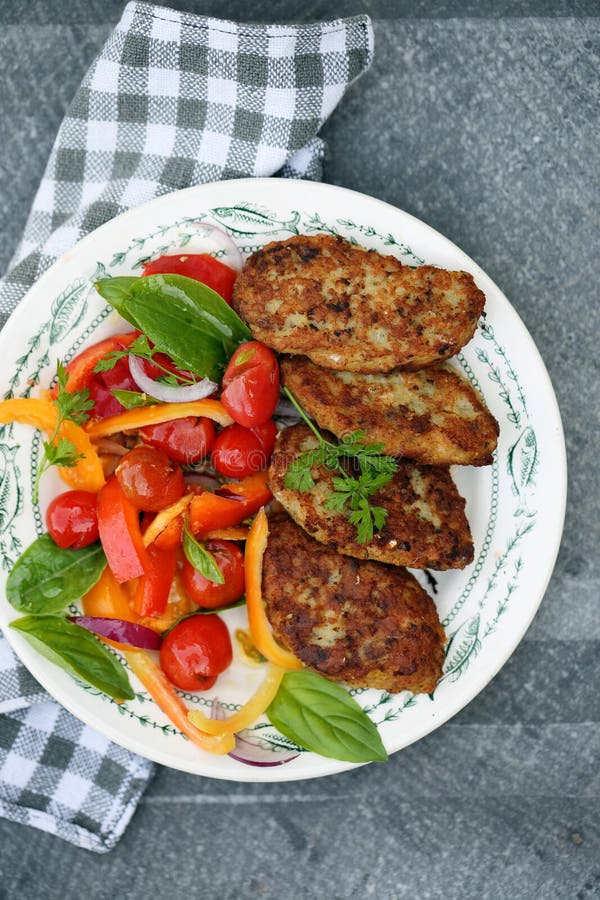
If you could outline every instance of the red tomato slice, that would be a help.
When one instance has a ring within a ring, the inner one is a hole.
[[[274,353],[261,342],[251,341],[241,345],[231,357],[223,378],[221,401],[226,410],[236,422],[248,428],[262,425],[272,417],[279,399],[280,380],[278,363]]]
[[[163,256],[146,264],[143,270],[143,276],[166,273],[173,274],[179,274],[202,282],[222,296],[227,302],[231,301],[234,283],[237,276],[236,271],[208,254],[180,254],[182,255]]]
[[[61,494],[50,503],[46,513],[46,524],[51,537],[59,547],[64,548],[80,549],[98,540],[99,534],[97,516],[97,495],[91,492],[79,490],[73,490]]]
[[[205,690],[212,687],[218,675],[228,667],[232,660],[232,648],[228,630],[222,620],[216,614],[195,616],[182,620],[163,640],[160,652],[160,665],[170,681],[183,690]]]
[[[215,437],[215,427],[211,420],[204,418],[198,418],[191,416],[154,425],[147,426],[140,430],[140,436],[145,443],[163,450],[171,459],[179,463],[190,464],[201,459],[210,453]]]
[[[83,351],[67,364],[66,369],[68,376],[67,389],[72,392],[88,386],[95,366],[112,351],[126,349],[140,334],[139,330],[127,333],[116,335],[99,342]],[[51,393],[53,399],[57,398],[58,390],[56,384]]]

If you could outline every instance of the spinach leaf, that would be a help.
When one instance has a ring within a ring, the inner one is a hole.
[[[190,531],[186,522],[184,527],[183,540],[183,550],[187,559],[194,568],[207,579],[217,584],[223,584],[225,581],[224,575],[219,567],[215,558],[203,545],[196,540]]]
[[[71,674],[87,682],[115,699],[133,699],[135,695],[132,689],[125,669],[118,659],[87,630],[58,616],[26,616],[13,621],[9,626],[22,633],[27,640],[45,657]]]
[[[98,581],[106,565],[106,558],[99,542],[78,550],[59,548],[48,534],[42,534],[26,549],[13,568],[6,582],[6,596],[11,605],[20,612],[36,615],[46,615],[61,611],[68,603],[81,597]]]
[[[125,309],[125,301],[129,295],[132,285],[140,279],[138,277],[130,276],[120,276],[118,277],[108,278],[102,279],[95,283],[96,290],[122,317],[137,327],[135,320],[131,319]]]
[[[357,763],[387,760],[387,755],[376,726],[350,695],[344,689],[310,670],[288,671],[284,676],[277,694],[266,713],[273,725],[286,737],[308,750],[330,758]]]

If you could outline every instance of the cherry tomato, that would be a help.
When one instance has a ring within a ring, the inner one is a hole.
[[[214,583],[206,578],[185,559],[182,572],[183,585],[191,599],[202,608],[213,609],[225,606],[237,600],[243,595],[245,587],[244,576],[244,556],[238,545],[230,541],[214,540],[205,544],[206,548],[214,557],[225,579],[223,584]]]
[[[209,454],[213,445],[215,434],[215,428],[212,421],[204,418],[187,417],[145,427],[140,430],[140,436],[147,444],[160,448],[173,460],[181,463],[190,464],[201,459]]]
[[[238,274],[235,270],[207,254],[180,254],[182,255],[163,256],[146,264],[143,271],[143,276],[164,273],[179,274],[199,281],[207,285],[223,297],[228,302],[232,299],[233,285]]]
[[[261,342],[251,341],[241,345],[235,352],[228,363],[222,382],[221,402],[234,421],[246,427],[253,427],[264,423],[271,418],[279,400],[279,366],[274,353]]]
[[[55,498],[50,504],[46,513],[46,523],[48,531],[56,544],[62,548],[80,549],[98,540],[99,536],[97,513],[97,496],[93,493],[80,490],[72,490],[64,493]]]
[[[122,458],[116,469],[115,474],[123,493],[136,508],[151,511],[158,511],[170,505],[183,496],[185,486],[181,467],[172,464],[167,455],[159,449],[141,444],[130,451]]]
[[[216,471],[227,477],[234,478],[242,478],[265,468],[267,463],[267,456],[261,440],[253,431],[238,424],[234,424],[223,429],[218,435],[213,446],[211,457],[212,464]]]
[[[217,676],[229,666],[232,660],[232,647],[228,631],[222,620],[216,615],[199,615],[184,619],[169,632],[163,640],[160,651],[160,665],[170,681],[182,690],[207,690],[215,683]]]

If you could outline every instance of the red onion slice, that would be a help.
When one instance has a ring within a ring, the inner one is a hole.
[[[159,649],[161,642],[160,636],[150,628],[134,623],[119,619],[90,616],[71,616],[68,620],[99,636],[121,643],[147,650],[155,650]]]
[[[128,359],[130,372],[132,377],[141,391],[153,398],[162,402],[171,403],[188,402],[206,398],[218,389],[218,385],[209,379],[205,378],[194,384],[176,387],[160,383],[147,376],[144,370],[142,360],[136,356],[130,355]]]
[[[298,752],[287,750],[275,750],[271,748],[265,748],[264,741],[260,741],[250,740],[243,732],[235,735],[236,746],[228,755],[232,758],[248,765],[259,767],[271,767],[283,765],[291,761],[300,755]]]
[[[163,255],[170,256],[183,256],[187,254],[197,254],[206,253],[212,255],[219,253],[224,254],[218,257],[220,262],[239,272],[243,266],[243,259],[237,246],[229,234],[222,229],[206,222],[188,223],[187,228],[192,228],[197,232],[187,242],[184,247],[170,246]]]
[[[248,765],[259,767],[270,767],[282,765],[296,758],[300,753],[282,749],[281,751],[265,748],[264,741],[258,741],[249,736],[248,730],[235,735],[236,746],[228,755],[235,760]],[[211,718],[223,721],[226,717],[223,708],[218,699],[214,697],[211,707]]]

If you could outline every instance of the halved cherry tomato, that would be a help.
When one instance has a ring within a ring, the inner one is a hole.
[[[232,660],[232,648],[228,631],[222,620],[216,615],[202,615],[189,617],[180,622],[163,640],[160,652],[160,666],[170,681],[182,690],[207,690],[215,683],[217,676],[229,666]]]
[[[214,290],[229,303],[232,296],[234,283],[238,272],[207,254],[179,254],[181,255],[163,256],[144,265],[143,276],[162,273],[179,274],[200,281]]]
[[[225,485],[214,493],[207,492],[192,498],[190,506],[190,527],[195,536],[201,537],[213,530],[237,525],[256,512],[272,500],[272,495],[267,485],[268,472],[262,471],[246,478],[239,482]]]
[[[136,613],[143,617],[149,616],[154,617],[161,616],[166,609],[175,573],[178,555],[176,549],[160,549],[154,543],[147,548],[149,565],[144,575],[139,578],[133,597],[133,607]]]
[[[51,537],[59,547],[64,548],[80,549],[98,540],[99,536],[97,513],[97,499],[96,494],[86,491],[75,490],[62,493],[50,503],[46,513],[46,525]]]
[[[211,460],[213,466],[220,474],[233,478],[242,478],[267,467],[268,457],[265,447],[270,440],[269,436],[265,434],[264,444],[262,438],[257,435],[255,429],[246,428],[238,424],[234,424],[223,429],[216,438],[212,449]],[[269,454],[272,449],[271,443]]]
[[[184,587],[191,598],[199,607],[206,609],[214,609],[225,606],[239,599],[244,594],[244,557],[240,548],[233,542],[222,540],[213,540],[205,544],[206,548],[214,557],[225,579],[223,584],[215,583],[206,578],[185,559],[182,572],[182,579]]]
[[[155,447],[162,449],[171,459],[184,464],[190,464],[201,459],[209,454],[213,445],[215,434],[215,428],[213,423],[210,419],[198,418],[192,416],[145,427],[139,431],[143,441]]]
[[[279,400],[280,379],[278,362],[273,351],[260,342],[251,341],[241,345],[235,352],[228,363],[222,382],[221,402],[227,411],[236,422],[246,427],[253,427],[262,424],[271,418]]]
[[[139,510],[159,511],[177,501],[184,494],[185,486],[182,470],[178,465],[172,464],[168,456],[162,450],[142,444],[129,451],[118,464],[115,474],[120,486],[128,500]]]
[[[143,543],[137,508],[128,500],[116,479],[113,475],[98,493],[98,523],[101,543],[107,558],[109,566],[117,582],[121,583],[140,576],[150,567],[149,557]]]

